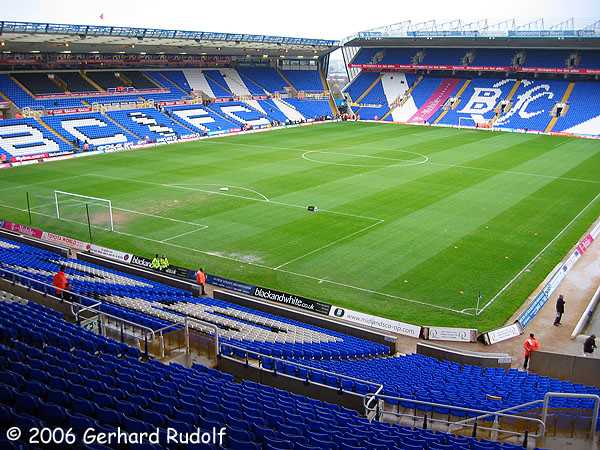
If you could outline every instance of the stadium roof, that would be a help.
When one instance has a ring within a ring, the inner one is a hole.
[[[253,51],[257,54],[268,54],[273,57],[285,53],[291,57],[298,56],[307,57],[324,55],[336,49],[338,42],[333,40],[316,39],[263,35],[141,28],[95,25],[81,25],[0,21],[0,42],[4,42],[5,50],[24,52],[66,52],[81,53],[88,52],[111,53],[138,53],[145,52],[151,54],[159,53],[174,54],[243,55]]]
[[[550,25],[545,24],[543,18],[520,24],[515,18],[491,24],[486,18],[475,22],[465,22],[459,19],[441,23],[434,20],[416,23],[409,20],[360,32],[343,40],[341,44],[345,46],[407,46],[448,47],[468,45],[474,47],[496,47],[585,48],[600,48],[600,20],[590,21],[585,24],[576,24],[575,19],[571,18],[559,23]]]

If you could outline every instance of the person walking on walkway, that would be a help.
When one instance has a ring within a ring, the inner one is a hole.
[[[196,280],[198,285],[199,295],[206,295],[205,289],[206,279],[206,273],[205,273],[203,268],[200,268],[196,273]]]
[[[592,334],[585,340],[583,348],[584,352],[584,356],[588,357],[592,357],[594,351],[597,347],[597,346],[595,342],[596,335]]]
[[[558,298],[556,304],[556,317],[554,322],[554,326],[559,326],[561,323],[562,315],[564,314],[564,310],[565,302],[564,297],[561,293]]]
[[[528,338],[523,345],[524,349],[524,358],[525,356],[524,362],[523,369],[527,369],[529,361],[531,354],[539,349],[540,345],[532,332]]]

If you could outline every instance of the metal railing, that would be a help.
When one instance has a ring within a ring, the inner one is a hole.
[[[456,426],[463,428],[471,426],[467,421],[474,421],[474,435],[477,429],[489,431],[494,434],[503,433],[511,436],[528,437],[535,439],[543,437],[545,433],[545,422],[540,419],[512,414],[482,410],[432,402],[400,397],[375,394],[366,394],[364,400],[364,406],[367,413],[378,415],[382,418],[385,414],[392,415],[396,417],[408,417],[413,419],[413,421],[424,419],[423,416],[417,415],[416,411],[419,406],[414,406],[415,414],[403,413],[396,411],[388,410],[381,411],[380,400],[384,403],[394,403],[399,404],[403,402],[415,405],[421,405],[423,410],[437,408],[448,411],[448,417],[451,411],[458,411],[469,414],[474,414],[478,416],[462,421],[453,421],[446,419],[427,418],[430,422],[446,424],[449,432],[451,427]],[[499,423],[496,419],[491,427],[479,425],[477,418],[492,417],[504,417],[528,422],[536,426],[537,432],[535,433],[513,431],[499,428]],[[374,411],[370,405],[373,399],[377,400],[376,408],[380,411]],[[520,408],[527,404],[519,406]]]
[[[307,374],[306,378],[302,378],[284,373],[282,375],[301,381],[339,391],[349,393],[355,395],[364,396],[364,394],[360,394],[352,391],[344,390],[341,383],[342,379],[354,382],[357,382],[376,387],[376,393],[378,394],[382,391],[384,386],[382,384],[364,380],[311,366],[303,364],[293,361],[265,354],[257,351],[251,350],[235,345],[227,343],[220,343],[220,349],[229,348],[242,352],[245,358],[245,364],[249,364],[249,359],[256,359],[259,363],[258,368],[275,374],[279,373],[276,362],[280,362],[284,364],[290,365],[307,370]],[[310,371],[332,376],[338,377],[338,386],[333,386],[317,382],[310,380]],[[264,366],[264,359],[274,361],[273,370]],[[240,362],[235,358],[230,356],[220,351],[220,357]],[[251,355],[255,358],[250,358]]]
[[[164,331],[181,326],[180,324],[170,324],[160,329],[156,330],[136,322],[96,309],[104,303],[87,296],[67,289],[63,289],[60,297],[53,294],[57,288],[51,284],[44,282],[6,268],[6,265],[0,262],[0,277],[14,285],[18,284],[23,287],[41,294],[55,299],[60,304],[66,304],[70,306],[71,312],[77,323],[81,325],[81,313],[85,311],[91,312],[97,315],[111,319],[121,324],[121,342],[124,342],[124,325],[130,325],[132,329],[139,328],[142,332],[144,339],[144,356],[148,358],[148,336],[151,336],[150,341],[154,341],[158,333],[161,338]],[[80,303],[71,299],[83,299],[91,302],[89,306],[84,306]],[[161,347],[161,353],[164,353],[164,347]]]

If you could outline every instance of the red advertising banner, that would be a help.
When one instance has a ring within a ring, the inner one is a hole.
[[[53,115],[68,114],[79,113],[88,112],[92,111],[92,107],[77,107],[75,108],[54,109],[49,111],[48,110],[48,114]]]
[[[2,228],[6,230],[25,235],[33,237],[41,240],[43,234],[42,230],[24,225],[19,224],[8,221],[6,221],[2,224]]]
[[[170,92],[169,90],[164,88],[144,89],[134,89],[132,88],[125,91],[120,92],[116,91],[110,92],[76,92],[61,94],[50,94],[36,95],[34,99],[60,99],[78,97],[104,97],[116,95],[125,95],[129,94],[133,95],[140,94],[166,93]]]
[[[578,243],[577,249],[582,256],[591,245],[594,240],[594,239],[591,234],[589,234],[583,238],[579,244]]]
[[[353,68],[359,68],[368,71],[376,71],[385,70],[390,71],[413,70],[443,70],[466,71],[520,72],[537,73],[549,73],[572,74],[600,74],[600,69],[588,69],[580,68],[576,69],[570,68],[553,68],[531,67],[495,66],[469,66],[447,65],[423,65],[401,64],[349,64],[348,67]]]

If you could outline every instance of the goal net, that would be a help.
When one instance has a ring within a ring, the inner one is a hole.
[[[54,195],[56,217],[61,220],[79,223],[111,231],[114,231],[112,204],[110,200],[61,191],[55,190]]]

